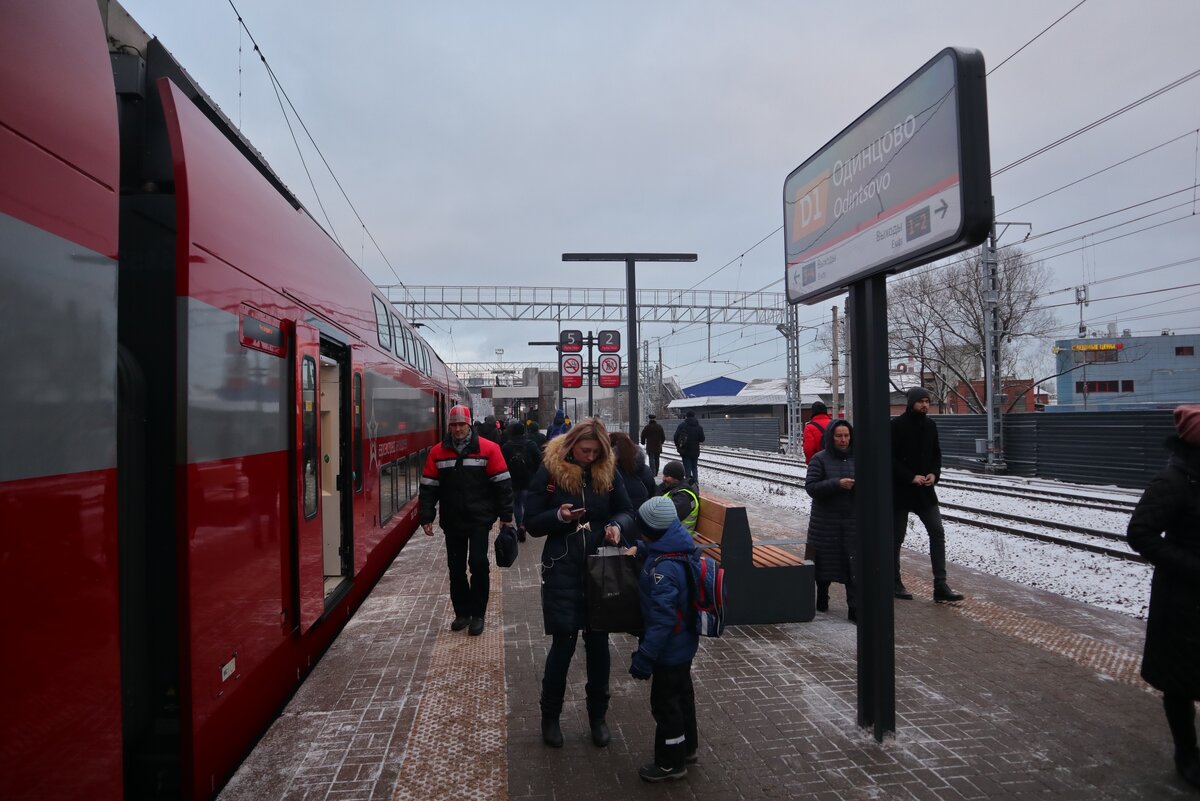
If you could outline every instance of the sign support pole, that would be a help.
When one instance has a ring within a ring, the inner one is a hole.
[[[858,725],[873,729],[875,740],[881,742],[885,734],[895,734],[894,578],[897,568],[892,526],[893,495],[891,476],[890,404],[886,323],[870,324],[886,320],[886,275],[879,274],[854,282],[850,287],[852,334],[856,352],[852,372],[855,429],[852,446],[857,455],[855,483],[859,573],[862,595],[857,632],[858,658]]]

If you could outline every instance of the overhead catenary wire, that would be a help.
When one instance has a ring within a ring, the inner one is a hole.
[[[233,0],[227,0],[239,23],[251,42],[254,50],[258,55],[266,70],[277,96],[281,93],[340,192],[362,228],[399,284],[415,303],[415,298],[409,290],[364,221],[326,158],[272,68]],[[331,235],[340,248],[346,253],[320,198],[296,138],[286,111],[283,111],[288,127],[315,196],[330,228]],[[428,324],[441,332],[440,327],[430,322]]]

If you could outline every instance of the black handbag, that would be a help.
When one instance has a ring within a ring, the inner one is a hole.
[[[636,555],[625,555],[620,548],[611,548],[587,557],[587,594],[589,625],[592,630],[613,633],[640,633],[644,627],[641,609],[639,585],[640,565]]]
[[[494,547],[496,563],[498,567],[506,568],[512,566],[518,557],[518,542],[515,529],[510,525],[503,525],[496,538]]]

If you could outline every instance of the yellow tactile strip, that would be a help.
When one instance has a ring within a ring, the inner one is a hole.
[[[1112,680],[1147,690],[1151,689],[1140,677],[1141,654],[1126,648],[1111,644],[993,602],[967,597],[964,601],[945,605],[967,618],[1001,633],[1067,658]],[[919,596],[932,597],[932,582],[904,573],[903,580],[910,590],[917,590]]]
[[[446,625],[436,638],[429,664],[425,687],[409,734],[393,797],[397,801],[438,801],[442,799],[477,799],[481,801],[506,801],[508,780],[507,761],[506,695],[502,610],[503,571],[492,568],[487,626],[482,634],[471,638],[466,631],[452,632]],[[452,619],[454,610],[447,608],[445,620]]]

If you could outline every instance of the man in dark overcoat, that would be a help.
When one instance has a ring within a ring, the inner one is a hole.
[[[660,457],[665,438],[665,431],[657,421],[655,414],[650,414],[646,425],[640,433],[640,443],[645,447],[649,461],[649,465],[654,475],[658,475],[660,466]]]
[[[1200,757],[1195,726],[1195,702],[1200,699],[1200,405],[1179,406],[1174,412],[1177,434],[1168,439],[1166,445],[1171,454],[1167,467],[1156,476],[1139,501],[1127,528],[1128,543],[1154,566],[1141,674],[1148,684],[1163,692],[1163,706],[1174,742],[1175,764],[1181,779],[1200,789]]]
[[[916,514],[926,529],[929,538],[934,587],[934,600],[940,602],[962,601],[964,596],[951,589],[947,583],[944,528],[941,519],[935,488],[941,469],[941,453],[936,425],[928,416],[931,394],[921,386],[908,390],[906,411],[891,420],[894,507],[893,524],[895,555],[895,575],[894,594],[896,598],[911,600],[913,596],[902,583],[900,567],[900,550],[906,534],[910,512]]]

